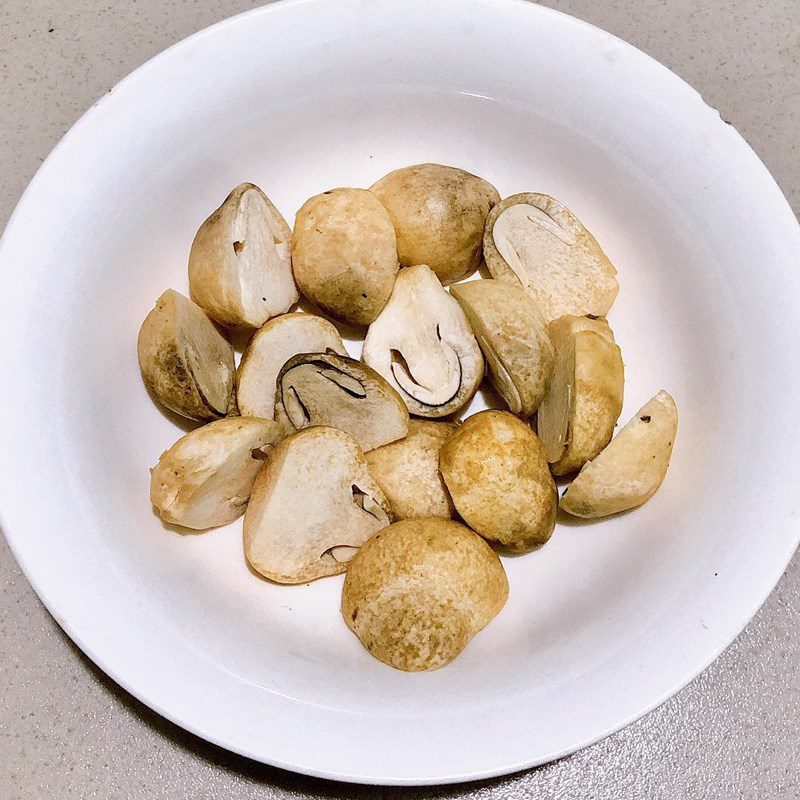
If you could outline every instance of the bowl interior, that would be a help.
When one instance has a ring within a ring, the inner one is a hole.
[[[41,173],[10,225],[0,263],[20,266],[6,306],[3,363],[19,371],[22,390],[2,438],[9,538],[56,615],[110,672],[164,713],[236,750],[313,772],[377,780],[428,780],[498,771],[545,759],[620,726],[688,680],[738,631],[774,582],[796,541],[797,502],[775,488],[769,474],[798,478],[789,456],[798,434],[781,426],[796,379],[789,372],[797,279],[789,267],[798,242],[778,192],[749,149],[689,88],[630,47],[565,18],[515,3],[444,3],[415,20],[416,3],[330,4],[327,18],[306,1],[237,20],[169,52],[127,81],[79,125]],[[259,184],[291,223],[303,200],[330,187],[369,185],[391,169],[424,160],[461,166],[494,182],[503,197],[519,191],[545,191],[568,205],[595,235],[619,271],[620,295],[609,317],[626,361],[625,421],[661,387],[676,397],[681,421],[670,472],[660,493],[642,509],[594,524],[560,522],[550,543],[538,552],[504,561],[511,582],[508,606],[453,664],[435,673],[413,676],[393,671],[371,658],[339,618],[340,577],[293,588],[271,585],[248,570],[242,551],[241,524],[187,536],[161,525],[148,503],[149,467],[184,431],[153,405],[142,384],[136,360],[137,328],[159,294],[169,286],[188,294],[186,263],[194,231],[234,185],[246,180]],[[360,721],[354,732],[387,753],[353,760],[323,737],[293,761],[266,730],[276,696],[306,719]],[[122,634],[111,618],[93,627],[81,615],[106,602],[116,610],[118,626],[159,632],[138,647],[165,672],[180,674],[187,659],[215,682],[184,681],[177,711],[152,676],[141,689],[136,669],[102,655]],[[393,763],[388,732],[400,719],[438,739],[437,762],[409,739],[406,765]],[[469,744],[485,720],[506,719],[506,746]],[[44,499],[33,510],[18,499],[22,484]],[[243,723],[245,701],[259,712]],[[451,730],[457,714],[465,732]]]
[[[171,146],[152,156],[159,173],[147,179],[135,170],[106,207],[125,210],[111,227],[83,231],[83,240],[109,257],[85,256],[88,269],[74,278],[74,301],[65,312],[65,434],[73,444],[70,467],[91,492],[92,518],[116,570],[172,618],[176,634],[195,642],[199,653],[234,668],[237,676],[307,701],[349,708],[379,703],[388,691],[403,711],[425,713],[438,705],[483,703],[490,695],[545,690],[554,675],[559,681],[594,668],[634,629],[647,624],[655,604],[674,601],[675,574],[685,575],[703,552],[717,547],[727,532],[712,524],[698,530],[698,512],[717,516],[707,498],[711,480],[726,482],[737,464],[724,457],[732,431],[747,424],[732,384],[738,379],[729,359],[739,333],[728,321],[735,318],[734,299],[717,291],[713,259],[697,246],[698,235],[681,210],[616,152],[569,130],[549,116],[463,93],[407,89],[328,93],[324,100],[308,97],[280,115],[263,103],[233,128],[205,124],[193,134],[190,150],[175,158]],[[391,168],[427,160],[462,166],[494,181],[503,196],[530,188],[559,197],[586,222],[618,268],[622,291],[610,317],[626,361],[626,418],[661,387],[670,389],[680,406],[681,426],[668,482],[654,501],[639,511],[594,525],[560,525],[551,542],[539,552],[505,561],[511,579],[511,599],[503,613],[451,667],[437,674],[409,679],[374,662],[345,627],[338,613],[341,578],[298,587],[274,586],[248,572],[242,552],[241,523],[200,535],[182,535],[161,525],[148,505],[149,468],[183,431],[155,408],[142,385],[135,354],[137,328],[160,292],[169,286],[187,293],[187,253],[197,226],[236,183],[248,179],[263,187],[290,222],[305,198],[338,185],[368,186]],[[717,449],[716,457],[696,444],[704,439]]]

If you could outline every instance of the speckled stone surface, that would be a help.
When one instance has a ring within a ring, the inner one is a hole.
[[[796,800],[800,793],[800,556],[795,559],[755,620],[714,665],[671,701],[624,731],[567,759],[508,778],[452,788],[397,790],[352,787],[303,778],[252,763],[199,740],[158,717],[111,682],[77,650],[43,609],[0,537],[0,800],[91,798],[203,799],[312,797],[407,798],[447,797],[588,800],[714,799]],[[259,4],[238,0],[2,0],[0,14],[0,228],[41,161],[80,114],[128,72],[170,44],[215,21]],[[778,180],[796,212],[800,209],[800,2],[796,0],[552,0],[546,3],[611,31],[673,68],[746,137]]]

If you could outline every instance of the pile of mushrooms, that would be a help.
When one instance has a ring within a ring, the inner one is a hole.
[[[594,519],[633,509],[653,497],[666,476],[677,429],[676,402],[662,389],[614,436],[623,403],[623,356],[606,317],[618,293],[616,270],[591,233],[568,208],[545,194],[521,193],[503,199],[489,182],[455,167],[425,164],[394,170],[368,189],[336,188],[313,197],[298,210],[293,231],[259,186],[238,185],[198,229],[188,264],[190,298],[168,289],[147,315],[139,331],[138,356],[145,387],[158,404],[198,424],[164,452],[151,472],[150,501],[164,523],[196,531],[226,525],[244,514],[243,550],[251,569],[275,584],[298,584],[343,573],[342,618],[372,656],[400,670],[436,670],[453,660],[500,611],[510,593],[501,556],[531,552],[551,539],[559,513]],[[462,419],[478,390],[490,408]],[[231,341],[249,340],[237,367]],[[555,479],[573,478],[559,498]],[[482,264],[492,278],[472,279]],[[341,333],[357,343],[348,351]]]

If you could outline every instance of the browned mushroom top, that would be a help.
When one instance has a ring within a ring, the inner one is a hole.
[[[139,334],[137,349],[142,376],[147,387],[166,407],[190,419],[207,420],[225,416],[232,403],[234,384],[234,355],[232,347],[198,305],[171,288],[163,293],[142,324]]]

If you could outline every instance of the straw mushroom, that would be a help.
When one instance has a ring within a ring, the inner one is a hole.
[[[560,504],[563,510],[577,517],[594,518],[617,513],[640,506],[652,497],[664,481],[669,465],[678,425],[678,414],[674,400],[666,391],[662,390],[645,404],[596,457],[585,465],[563,495]]]
[[[565,475],[578,470],[601,451],[609,442],[622,409],[624,382],[624,368],[621,354],[606,320],[567,315],[549,324],[548,330],[555,348],[556,360],[552,379],[537,414],[537,430],[555,475]]]
[[[394,668],[407,671],[433,670],[448,664],[464,649],[471,639],[499,613],[508,598],[508,582],[500,559],[481,538],[460,523],[438,518],[423,518],[397,522],[374,535],[361,548],[349,566],[343,587],[341,610],[344,620],[371,655]]]
[[[440,455],[440,469],[457,511],[470,527],[485,538],[497,543],[510,552],[524,552],[545,543],[553,533],[556,517],[557,493],[541,443],[527,424],[508,412],[489,410],[470,416],[453,434],[442,448]]]
[[[237,372],[237,394],[239,411],[244,415],[273,419],[275,412],[276,381],[282,367],[292,357],[301,353],[313,353],[331,350],[341,355],[347,354],[339,332],[332,323],[316,315],[305,313],[292,313],[273,318],[257,331],[246,348]]]
[[[170,289],[163,293],[142,324],[138,338],[138,360],[145,385],[164,406],[185,417],[196,420],[208,420],[223,417],[234,403],[234,356],[233,349],[200,307],[181,294]]]
[[[301,354],[289,359],[278,375],[274,418],[290,431],[317,425],[328,425],[346,431],[356,439],[362,449],[366,451],[402,438],[408,433],[409,417],[407,409],[397,392],[377,373],[369,367],[353,359],[329,352],[323,353]]]
[[[522,288],[494,280],[477,280],[454,285],[450,289],[451,294],[458,300],[466,314],[485,357],[492,384],[514,414],[524,418],[530,417],[541,403],[553,372],[554,350],[543,319],[534,301]]]
[[[437,164],[426,163],[395,170],[374,184],[371,189],[387,209],[397,235],[397,247],[400,264],[405,267],[428,263],[445,286],[476,271],[481,259],[481,244],[486,218],[492,208],[500,199],[499,193],[490,183],[461,169]]]
[[[401,270],[390,299],[376,320],[369,327],[362,351],[362,360],[383,376],[400,394],[413,415],[434,418],[454,413],[465,406],[475,394],[483,375],[483,357],[479,345],[459,304],[443,287],[432,270],[427,265],[418,265]]]
[[[250,565],[262,575],[278,583],[297,584],[344,572],[349,561],[368,538],[391,522],[391,511],[383,492],[369,473],[363,453],[354,439],[342,430],[320,426],[296,432],[282,441],[271,453],[257,479],[244,519],[244,550]]]
[[[356,325],[367,325],[375,319],[390,295],[398,269],[396,238],[392,223],[386,210],[375,195],[364,189],[339,188],[325,192],[306,201],[297,214],[292,241],[294,275],[303,294],[337,319]]]
[[[408,434],[405,438],[370,451],[365,455],[370,471],[382,488],[390,503],[396,519],[434,516],[448,518],[454,515],[454,507],[439,470],[439,455],[441,447],[458,426],[453,422],[410,419]]]
[[[189,279],[192,298],[214,319],[224,325],[258,328],[268,319],[287,311],[299,298],[291,268],[291,230],[279,212],[260,188],[251,183],[243,183],[234,189],[219,208],[202,224],[193,241],[189,259]]]
[[[565,314],[603,316],[609,311],[618,293],[616,270],[593,236],[569,209],[548,195],[533,193],[521,193],[507,198],[495,205],[487,219],[483,242],[484,257],[488,268],[494,278],[522,287],[532,296],[547,323]]]
[[[161,456],[157,464],[151,471],[150,499],[157,513],[165,522],[199,530],[228,524],[241,515],[249,498],[257,475],[268,453],[282,437],[282,428],[273,421],[252,418],[232,417],[215,421],[186,434]]]

